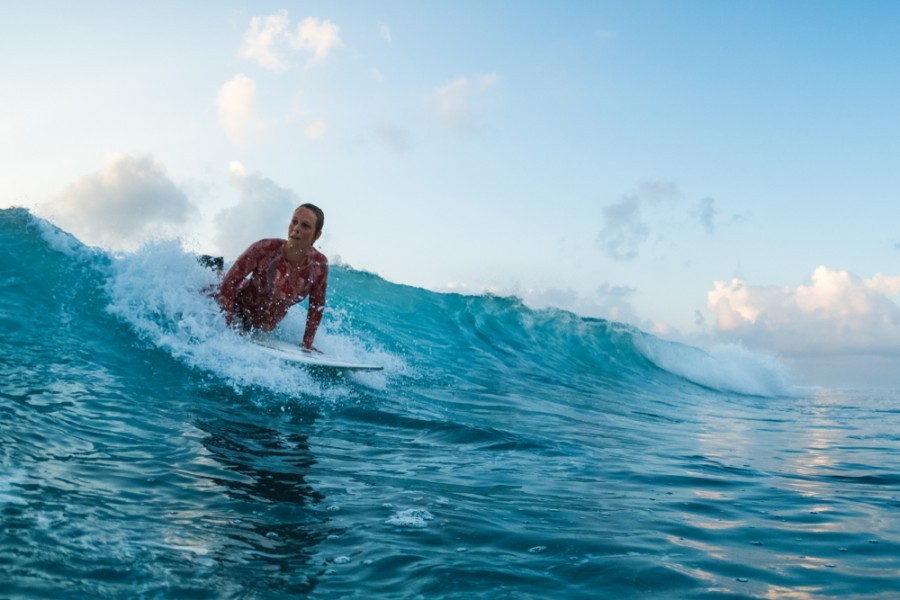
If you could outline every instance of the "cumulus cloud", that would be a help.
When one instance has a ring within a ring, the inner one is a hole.
[[[244,36],[239,55],[243,58],[256,61],[261,67],[271,70],[285,70],[288,66],[281,54],[280,47],[287,35],[289,24],[289,18],[286,10],[281,10],[274,14],[263,17],[255,16],[251,19],[248,29]]]
[[[332,22],[311,17],[304,18],[295,29],[291,28],[290,19],[287,10],[280,10],[274,14],[266,16],[253,16],[243,39],[239,55],[243,58],[254,61],[263,68],[276,71],[287,70],[290,66],[289,57],[292,52],[303,51],[311,55],[307,65],[317,64],[325,60],[332,50],[344,46],[340,36],[340,28]]]
[[[821,266],[814,271],[809,282],[795,287],[755,286],[736,278],[729,281],[715,281],[713,290],[708,292],[708,307],[714,314],[716,331],[722,336],[739,340],[750,345],[771,349],[786,355],[803,356],[846,354],[889,354],[900,358],[900,307],[895,300],[900,290],[900,276],[877,275],[865,280],[847,271]]]
[[[439,119],[447,125],[457,130],[470,132],[480,130],[482,126],[478,118],[475,106],[487,90],[497,85],[500,77],[496,74],[486,74],[473,81],[465,77],[460,77],[449,83],[434,89],[431,94],[429,101]]]
[[[254,108],[256,97],[256,86],[253,80],[242,74],[238,74],[222,86],[217,97],[218,114],[220,123],[229,139],[236,143],[241,142],[262,129],[262,122],[256,114]]]
[[[312,63],[324,61],[332,49],[344,46],[339,34],[340,28],[329,20],[323,21],[313,17],[307,17],[300,22],[295,33],[290,40],[290,44],[293,48],[307,50],[312,56]]]
[[[242,164],[233,161],[230,166],[231,183],[239,190],[240,198],[236,205],[217,214],[214,219],[216,229],[214,240],[219,249],[229,260],[237,257],[252,243],[260,239],[274,237],[285,237],[290,219],[294,209],[302,202],[298,194],[257,173],[248,173]]]
[[[60,195],[40,208],[39,212],[86,243],[121,250],[134,250],[150,236],[176,235],[197,211],[182,190],[168,178],[164,167],[149,156],[138,157],[116,154],[108,157],[101,172],[86,175],[66,188]]]

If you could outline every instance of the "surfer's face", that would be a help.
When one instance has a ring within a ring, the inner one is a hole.
[[[291,242],[300,246],[304,249],[311,247],[321,234],[321,231],[316,232],[317,217],[312,211],[306,208],[300,207],[294,213],[288,231],[288,237]]]

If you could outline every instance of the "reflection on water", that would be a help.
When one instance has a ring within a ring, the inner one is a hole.
[[[274,415],[245,410],[240,412],[240,421],[230,414],[208,414],[193,420],[203,449],[193,468],[196,480],[213,486],[220,492],[220,498],[203,516],[206,528],[214,531],[215,548],[204,546],[201,551],[192,548],[190,539],[183,542],[191,551],[201,552],[205,562],[223,581],[246,592],[266,590],[271,593],[308,594],[316,587],[321,568],[312,562],[316,546],[336,531],[328,525],[327,510],[318,507],[325,497],[305,481],[310,468],[316,461],[309,447],[307,431],[315,417],[301,413],[288,418],[270,418]]]
[[[893,429],[895,407],[889,409],[893,418],[878,419],[870,408],[877,400],[864,395],[829,391],[802,398],[778,399],[735,398],[706,410],[697,410],[696,454],[680,459],[681,484],[689,484],[692,501],[674,498],[663,505],[661,530],[668,531],[667,544],[684,550],[682,557],[670,559],[674,568],[711,582],[708,591],[723,591],[721,574],[730,572],[744,589],[730,590],[770,598],[815,598],[825,589],[840,589],[839,581],[873,579],[871,591],[880,597],[887,577],[900,576],[900,565],[890,566],[883,560],[873,569],[873,553],[900,533],[900,520],[885,520],[885,512],[898,505],[898,435]],[[897,399],[892,397],[887,405],[896,407]]]

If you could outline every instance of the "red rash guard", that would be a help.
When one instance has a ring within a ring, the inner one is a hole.
[[[290,307],[309,296],[309,306],[303,343],[304,347],[311,347],[324,310],[327,285],[328,269],[327,258],[315,248],[311,248],[305,265],[297,267],[286,261],[283,250],[286,240],[278,239],[265,239],[252,244],[238,259],[223,278],[220,288],[219,302],[230,324],[236,316],[245,329],[255,328],[267,332],[273,330],[286,315]]]

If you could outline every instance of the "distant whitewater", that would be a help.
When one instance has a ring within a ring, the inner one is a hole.
[[[0,210],[0,358],[2,365],[0,452],[0,597],[344,598],[757,597],[894,597],[900,527],[896,515],[900,468],[900,399],[792,389],[778,361],[736,347],[710,351],[666,341],[627,325],[552,310],[532,311],[515,298],[442,294],[390,283],[368,273],[333,266],[326,314],[316,345],[331,357],[384,364],[380,373],[316,374],[271,358],[228,328],[207,292],[216,278],[175,242],[160,242],[118,257],[91,247],[22,209]],[[291,342],[301,338],[305,311],[295,308],[275,334]]]

